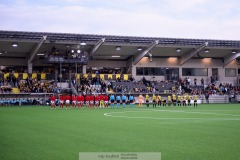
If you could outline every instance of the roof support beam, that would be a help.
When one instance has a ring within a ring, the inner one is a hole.
[[[28,63],[31,63],[33,59],[42,45],[46,39],[47,37],[48,36],[43,36],[33,49],[30,54],[29,58]]]
[[[134,55],[134,59],[132,63],[134,65],[136,65],[148,52],[149,54],[150,50],[152,50],[157,44],[158,46],[159,40],[157,40],[155,41],[150,45],[142,52],[139,54],[135,56]]]
[[[206,42],[204,43],[198,47],[193,49],[188,52],[184,53],[180,58],[180,66],[181,66],[195,55],[204,48],[208,45],[208,42]]]
[[[224,63],[223,67],[224,67],[230,63],[237,58],[240,57],[240,52],[238,53],[229,55],[229,56],[224,57]]]
[[[101,45],[105,42],[105,38],[103,38],[99,40],[94,46],[90,52],[90,57],[94,54]]]

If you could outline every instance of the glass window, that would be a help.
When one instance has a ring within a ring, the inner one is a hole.
[[[162,68],[146,67],[137,67],[136,70],[136,75],[143,75],[158,76],[165,76],[167,74],[172,74],[170,75],[176,74],[178,78],[179,70],[178,68]],[[167,72],[169,73],[166,73]]]
[[[149,75],[156,75],[155,72],[155,68],[149,68]]]
[[[144,72],[143,76],[144,75],[149,75],[149,69],[147,68],[143,68]]]
[[[143,75],[143,68],[137,67],[136,70],[136,75]]]
[[[156,75],[161,76],[165,75],[165,68],[156,68]]]
[[[182,71],[182,76],[208,76],[208,69],[206,68],[183,68]]]
[[[236,69],[234,68],[225,68],[225,76],[228,77],[236,77]]]

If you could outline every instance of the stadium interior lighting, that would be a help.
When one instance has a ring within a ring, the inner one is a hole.
[[[110,57],[116,58],[119,58],[121,56],[115,55]]]
[[[181,52],[181,48],[177,48],[176,51],[177,52]]]
[[[213,58],[202,58],[206,60],[211,60]]]
[[[18,43],[17,42],[13,42],[12,45],[13,47],[17,47],[18,45]]]
[[[71,53],[74,53],[74,50],[71,50]]]
[[[205,52],[208,53],[211,51],[209,49],[205,49]]]
[[[80,45],[86,45],[86,42],[81,42]]]
[[[116,49],[118,51],[122,50],[121,49],[121,46],[117,46]]]
[[[236,50],[232,50],[232,53],[235,54],[238,52]]]
[[[36,55],[41,56],[45,55],[43,54],[45,53],[39,53]]]
[[[81,50],[77,50],[77,53],[81,53]]]
[[[138,49],[136,50],[141,51],[142,49],[142,47],[138,47]]]
[[[4,53],[0,52],[0,55]]]

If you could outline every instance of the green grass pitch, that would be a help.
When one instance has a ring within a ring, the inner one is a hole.
[[[161,152],[162,160],[240,160],[240,104],[202,104],[195,108],[148,108],[144,107],[140,109],[135,106],[135,108],[105,109],[61,109],[51,110],[50,107],[37,106],[7,107],[0,107],[0,160],[78,160],[79,152]]]

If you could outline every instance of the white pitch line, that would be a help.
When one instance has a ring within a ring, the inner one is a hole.
[[[191,112],[187,111],[172,110],[152,110],[146,109],[147,111],[158,112],[175,112],[186,113],[201,114],[213,115],[226,116],[238,116],[236,117],[240,116],[240,115],[228,114],[222,114],[207,112],[195,112],[195,111],[193,112],[189,111]],[[140,111],[125,111],[121,113],[130,112],[142,112]],[[120,112],[115,112],[118,113]],[[111,113],[113,113],[112,111]]]
[[[202,112],[193,112],[179,111],[169,111],[172,112],[177,112],[184,113],[197,114],[202,114],[213,115],[226,116],[235,116],[240,117],[240,115],[228,114],[220,114],[216,113]]]
[[[104,115],[109,117],[120,118],[136,119],[146,119],[161,120],[238,120],[236,121],[240,120],[240,119],[228,118],[165,118],[149,117],[136,117],[120,116],[116,116],[106,113]]]
[[[171,120],[240,120],[240,119],[236,118],[238,119],[230,118],[165,118],[149,117],[137,117],[121,116],[117,116],[111,115],[117,113],[123,114],[129,112],[143,112],[141,111],[125,111],[123,112],[114,112],[104,113],[104,116],[120,118],[141,119],[150,119]],[[224,114],[211,113],[197,112],[190,112],[180,111],[164,110],[158,110],[158,111],[169,112],[182,113],[199,114],[215,115],[224,116],[234,116],[232,117],[238,116],[236,117],[240,116],[240,115]],[[150,110],[152,111],[156,111],[157,110]]]

